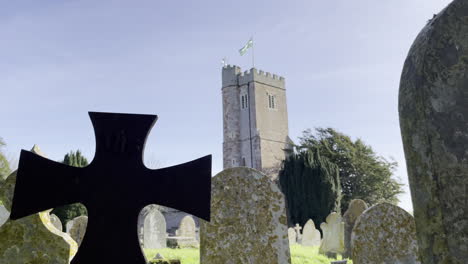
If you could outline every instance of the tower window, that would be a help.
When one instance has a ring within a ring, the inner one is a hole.
[[[241,95],[241,109],[245,109],[248,108],[248,99],[247,95]]]
[[[242,157],[242,166],[246,166],[246,162],[245,157]]]
[[[275,109],[277,107],[276,100],[276,96],[269,94],[268,95],[268,107],[271,109]]]
[[[232,159],[232,166],[236,166],[236,160],[234,159]]]

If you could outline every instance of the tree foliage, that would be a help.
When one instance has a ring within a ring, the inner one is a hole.
[[[59,207],[56,208],[51,212],[59,217],[62,223],[64,230],[67,222],[81,215],[87,215],[86,207],[79,203],[74,203],[76,204],[72,204]],[[87,160],[81,153],[78,149],[76,152],[71,151],[70,153],[66,154],[62,163],[70,166],[77,167],[84,167],[89,164]]]
[[[290,226],[299,223],[302,227],[308,219],[312,219],[316,223],[324,222],[327,215],[331,212],[340,210],[341,191],[340,184],[339,171],[337,166],[328,160],[328,158],[322,155],[318,149],[305,149],[291,155],[283,162],[283,166],[279,174],[279,181],[281,190],[285,194],[288,212],[288,221]]]
[[[402,193],[402,184],[392,177],[397,166],[396,161],[389,161],[375,153],[372,148],[359,139],[352,141],[350,137],[331,128],[316,128],[314,135],[310,129],[303,132],[298,149],[302,151],[305,150],[317,150],[330,161],[338,166],[341,186],[343,196],[341,202],[341,206],[343,213],[347,208],[351,199],[361,199],[372,205],[385,201],[392,203],[398,203],[397,195]]]
[[[0,181],[4,179],[11,173],[11,169],[7,158],[6,157],[4,151],[3,153],[3,149],[6,145],[2,138],[0,138]]]

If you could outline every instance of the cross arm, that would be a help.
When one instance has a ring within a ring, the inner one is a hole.
[[[148,170],[140,186],[141,201],[141,205],[145,206],[149,204],[158,204],[183,211],[208,221],[210,220],[211,183],[211,154],[193,161],[171,167],[154,170]]]
[[[47,159],[28,151],[22,150],[21,152],[14,193],[10,218],[14,220],[39,212],[59,206],[67,204],[74,203],[79,201],[79,176],[83,169],[69,166]]]

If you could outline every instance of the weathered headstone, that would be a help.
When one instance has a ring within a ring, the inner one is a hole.
[[[296,232],[294,228],[288,228],[288,235],[289,245],[291,246],[297,243],[297,236]]]
[[[417,256],[417,246],[414,219],[410,214],[397,206],[387,203],[382,203],[374,206],[364,211],[358,219],[352,231],[352,255],[353,263],[361,264],[384,263],[395,263],[414,264],[419,263]]]
[[[315,225],[312,219],[309,219],[304,226],[303,232],[302,235],[302,243],[300,243],[304,246],[319,246],[321,242],[321,238],[320,231],[316,229]]]
[[[258,171],[244,167],[225,169],[212,179],[211,222],[200,221],[200,263],[207,264],[216,264],[223,263],[227,264],[248,263],[291,264],[288,242],[287,222],[284,196],[277,186],[265,175]]]
[[[192,216],[186,215],[182,220],[176,233],[177,236],[186,237],[190,237],[194,239],[196,239],[196,225],[194,220]]]
[[[426,264],[447,263],[465,263],[468,259],[468,135],[468,98],[467,94],[468,72],[468,0],[453,0],[449,6],[431,19],[415,40],[410,50],[403,69],[400,86],[399,103],[400,124],[402,135],[414,211],[421,262]]]
[[[351,257],[351,236],[352,230],[357,219],[368,207],[364,200],[358,199],[353,199],[349,204],[348,208],[344,215],[343,214],[343,218],[345,225],[345,234],[344,239],[345,251],[342,256],[347,258]]]
[[[59,218],[54,214],[50,214],[50,218],[51,222],[56,229],[62,232],[63,231],[62,228],[63,230],[62,224]]]
[[[161,212],[159,211],[159,207],[155,205],[149,205],[144,208],[140,213],[138,222],[139,230],[140,241],[143,248],[150,249],[157,249],[166,247],[166,224],[165,219]]]
[[[8,220],[9,216],[9,212],[1,203],[0,206],[0,226],[1,226]]]
[[[322,230],[323,234],[323,238],[321,242],[319,251],[323,253],[340,253],[344,252],[344,224],[340,215],[336,212],[332,212],[332,213],[328,215],[326,219],[326,223],[322,223],[320,226]]]
[[[78,245],[81,245],[83,239],[86,232],[88,221],[88,217],[83,215],[77,217],[73,219],[72,223],[68,232],[72,238],[76,241]]]
[[[17,264],[31,263],[38,264],[68,264],[70,259],[76,254],[78,246],[69,235],[58,230],[54,227],[50,219],[49,214],[50,210],[38,213],[14,221],[9,220],[0,227],[0,263]],[[0,200],[4,205],[7,210],[11,209],[13,195],[16,179],[16,172],[14,172],[4,181],[0,191]],[[32,152],[40,154],[38,147],[34,145]],[[42,177],[39,173],[36,177]]]

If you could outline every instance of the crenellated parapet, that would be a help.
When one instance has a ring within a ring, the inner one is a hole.
[[[242,72],[241,68],[235,65],[227,65],[223,67],[222,75],[223,73],[223,88],[229,86],[237,85],[241,86],[255,81],[256,82],[261,83],[281,89],[285,89],[285,81],[284,77],[274,74],[253,68],[249,70]]]

